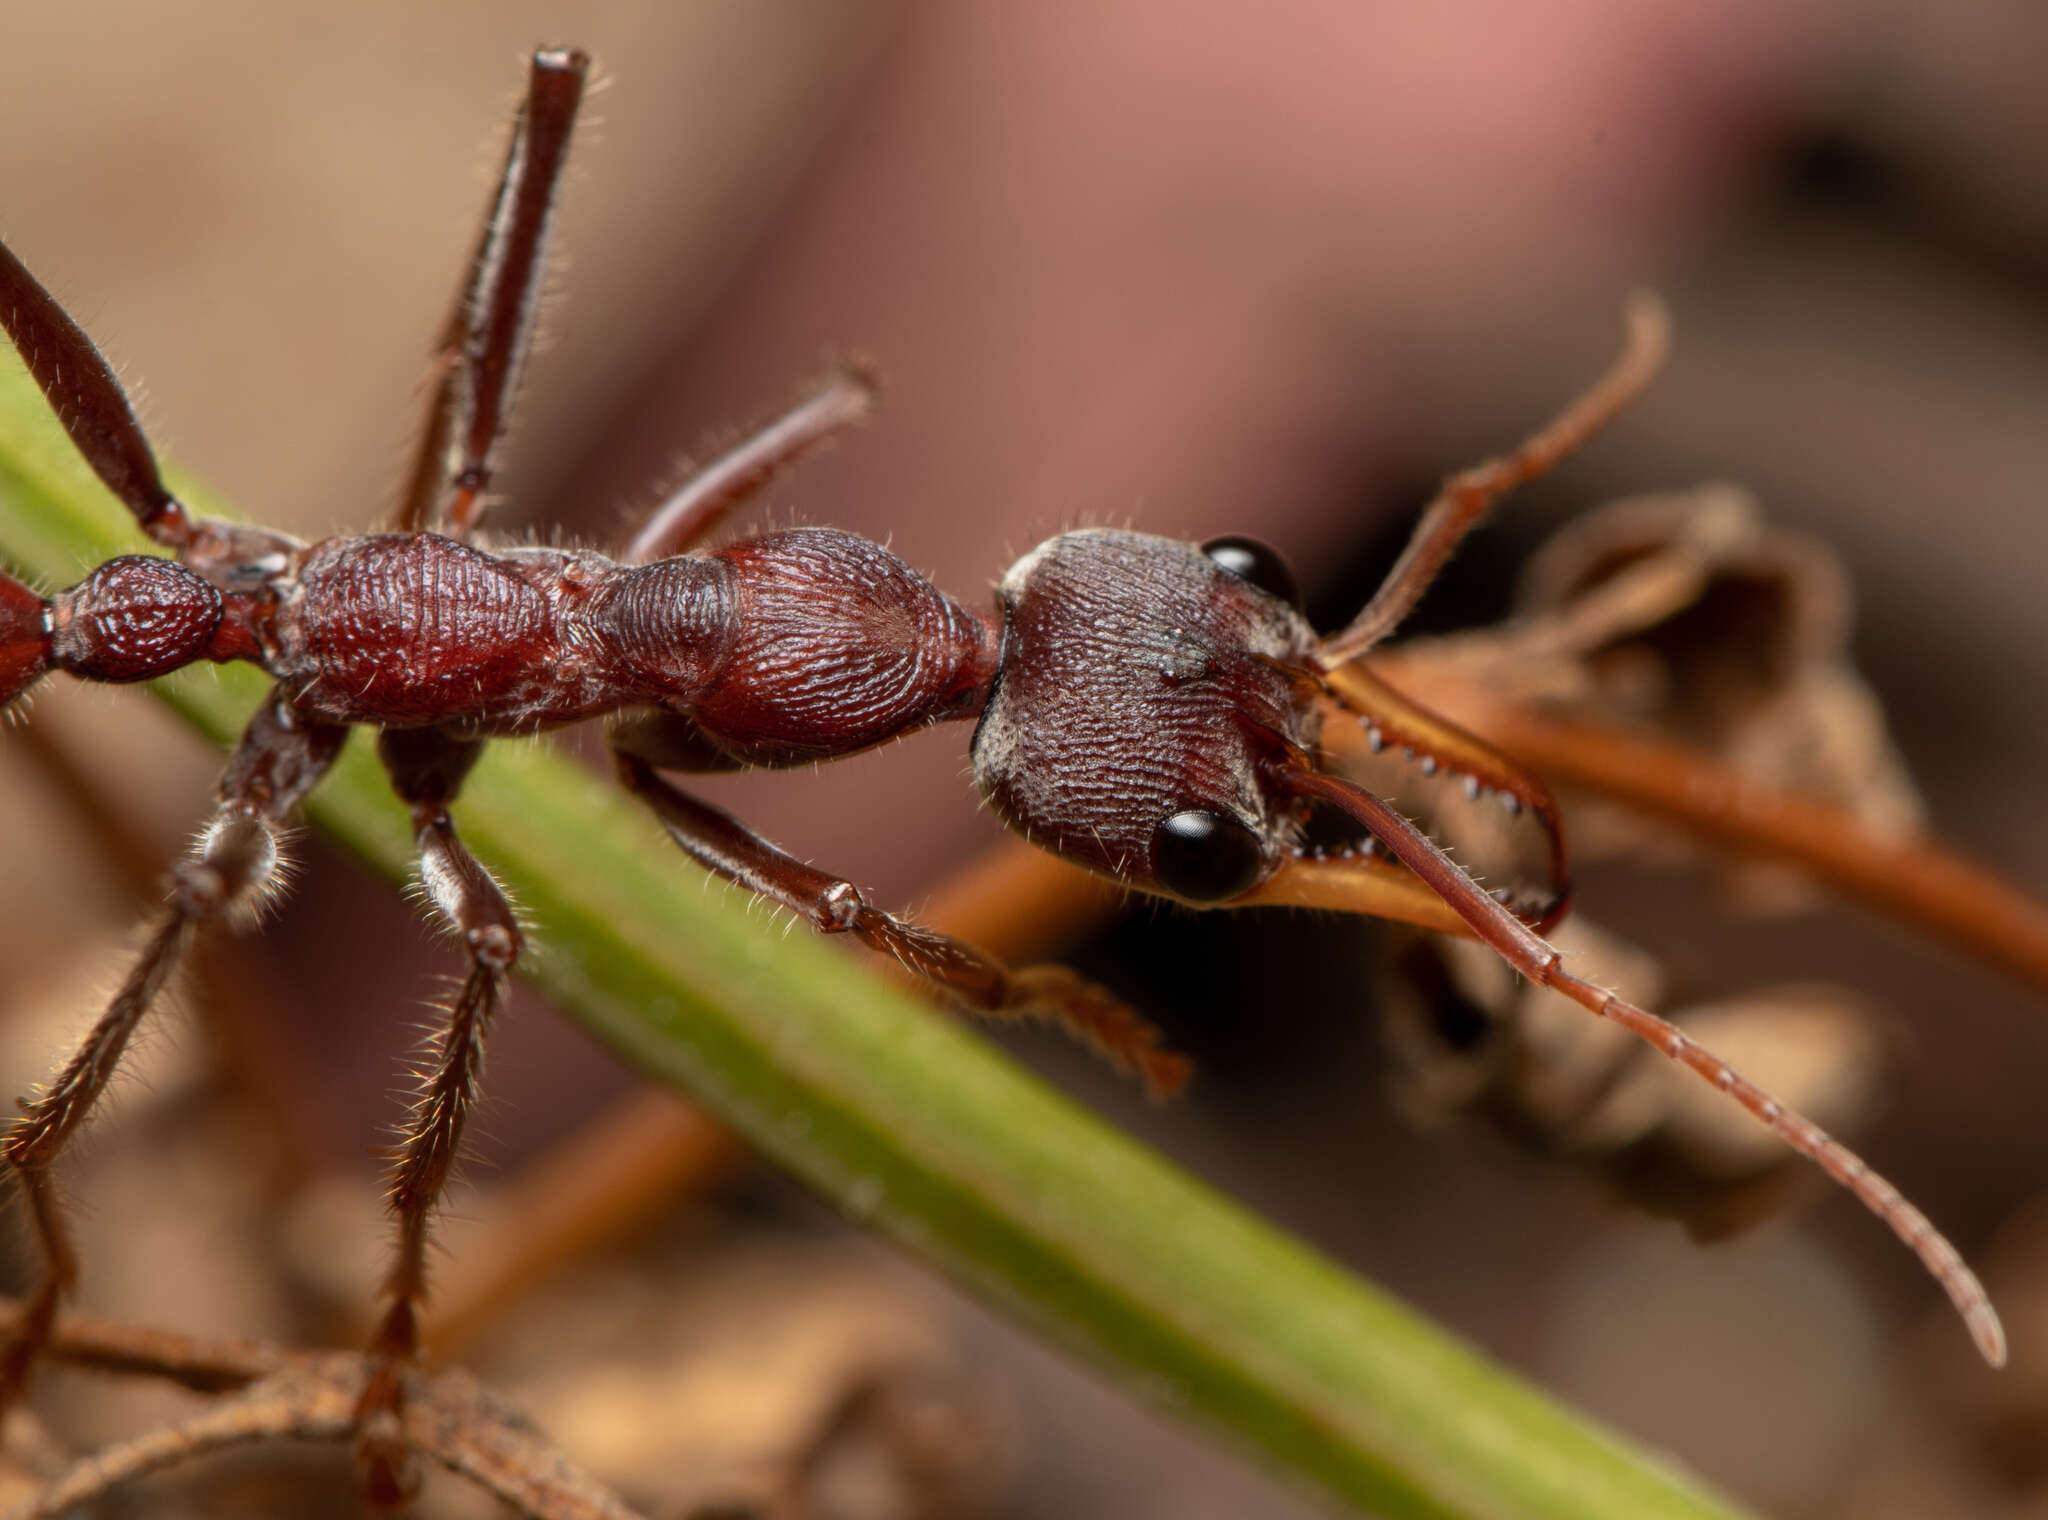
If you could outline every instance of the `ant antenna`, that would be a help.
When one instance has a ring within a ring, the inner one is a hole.
[[[1663,364],[1669,343],[1669,316],[1661,299],[1649,291],[1632,293],[1624,308],[1626,335],[1623,351],[1605,375],[1546,426],[1503,457],[1488,460],[1449,477],[1423,515],[1399,560],[1368,604],[1346,628],[1324,640],[1315,658],[1328,671],[1356,660],[1389,636],[1414,608],[1462,540],[1507,492],[1551,470],[1639,396]]]
[[[1513,915],[1445,855],[1419,828],[1370,791],[1337,777],[1306,769],[1291,769],[1284,783],[1298,795],[1325,801],[1349,814],[1448,903],[1474,934],[1532,983],[1560,992],[1598,1016],[1611,1020],[1731,1097],[1860,1200],[1910,1248],[1951,1299],[1986,1362],[2002,1367],[2007,1355],[2005,1332],[1984,1288],[1956,1249],[1900,1191],[1847,1147],[1747,1079],[1666,1020],[1564,970],[1559,952]]]

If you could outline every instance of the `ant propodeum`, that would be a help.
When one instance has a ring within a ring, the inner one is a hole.
[[[52,669],[92,682],[144,681],[198,661],[251,661],[277,681],[228,761],[214,816],[181,862],[143,953],[78,1053],[0,1142],[28,1203],[44,1274],[0,1365],[0,1398],[18,1395],[78,1269],[51,1170],[200,925],[244,910],[277,885],[281,830],[357,724],[373,726],[395,791],[412,812],[427,899],[462,941],[471,964],[394,1164],[390,1197],[398,1241],[358,1421],[375,1472],[417,1344],[428,1219],[459,1145],[486,1033],[523,939],[506,897],[461,841],[448,811],[484,741],[605,716],[618,775],[695,861],[832,933],[850,932],[970,1007],[1049,1011],[1165,1092],[1187,1074],[1141,1018],[1059,967],[1011,971],[980,951],[874,907],[853,883],[801,863],[663,774],[799,765],[853,753],[940,721],[971,720],[973,775],[997,815],[1031,841],[1138,891],[1196,907],[1293,902],[1386,916],[1478,938],[1526,977],[1625,1027],[1720,1089],[1856,1195],[1917,1253],[1960,1310],[1985,1357],[2003,1359],[2003,1331],[1977,1280],[1921,1213],[1851,1152],[1662,1020],[1568,972],[1542,935],[1565,909],[1564,859],[1555,808],[1541,784],[1492,749],[1403,699],[1357,662],[1401,623],[1457,544],[1505,490],[1550,468],[1640,391],[1662,357],[1663,315],[1647,300],[1631,307],[1627,349],[1599,384],[1513,453],[1450,479],[1385,583],[1348,628],[1320,638],[1303,618],[1291,579],[1271,552],[1245,538],[1191,544],[1129,531],[1083,530],[1052,537],[1011,566],[986,610],[952,600],[879,544],[830,528],[792,528],[701,548],[719,522],[806,448],[868,412],[870,383],[849,371],[703,469],[654,512],[620,557],[555,546],[488,549],[474,543],[507,414],[529,346],[554,197],[588,65],[580,51],[537,51],[500,185],[443,346],[430,423],[390,531],[304,543],[268,530],[190,516],[165,487],[149,445],[105,359],[12,254],[0,248],[0,317],[76,447],[168,557],[121,555],[50,597],[0,576],[0,702],[12,701]],[[1477,810],[1537,837],[1540,886],[1483,886],[1397,808],[1352,778],[1384,751],[1454,785]]]

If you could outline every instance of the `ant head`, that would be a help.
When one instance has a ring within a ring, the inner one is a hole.
[[[1313,681],[1306,675],[1316,638],[1298,611],[1292,578],[1272,551],[1241,537],[1194,544],[1126,531],[1085,530],[1054,537],[1013,566],[997,590],[1006,620],[1001,667],[972,746],[976,779],[998,814],[1032,841],[1144,891],[1202,904],[1232,899],[1268,879],[1287,855],[1294,801],[1269,781],[1275,770],[1314,742]]]
[[[1400,918],[1443,929],[1459,924],[1438,893],[1375,844],[1363,821],[1315,777],[1372,790],[1484,856],[1486,835],[1505,835],[1491,850],[1494,882],[1536,882],[1509,905],[1529,922],[1553,921],[1565,903],[1561,846],[1548,793],[1497,753],[1412,704],[1358,667],[1323,668],[1324,647],[1300,614],[1293,579],[1270,549],[1242,537],[1195,544],[1124,531],[1086,530],[1055,537],[1015,564],[998,588],[1006,624],[1000,670],[972,746],[976,779],[998,814],[1029,839],[1136,889],[1194,904],[1292,903]]]

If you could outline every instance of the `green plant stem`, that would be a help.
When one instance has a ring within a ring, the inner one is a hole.
[[[1349,1504],[1386,1516],[1637,1520],[1734,1515],[1724,1503],[1497,1369],[1415,1315],[1050,1091],[952,1021],[918,1005],[825,942],[782,930],[731,892],[703,892],[698,874],[620,792],[540,746],[503,742],[478,769],[456,810],[463,832],[521,903],[535,933],[526,970],[556,1002],[646,1072],[709,1106],[769,1156],[847,1209],[1167,1407],[1233,1436]],[[46,585],[67,584],[98,559],[144,547],[133,525],[76,457],[23,373],[0,373],[0,557]],[[367,746],[357,742],[312,799],[312,820],[389,877],[412,870],[412,839]],[[217,743],[234,738],[266,683],[255,669],[188,672],[153,689]],[[199,511],[219,510],[195,490],[185,497]]]

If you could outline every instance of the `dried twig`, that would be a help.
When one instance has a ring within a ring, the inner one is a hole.
[[[297,1352],[268,1343],[191,1337],[82,1315],[61,1315],[48,1354],[58,1362],[102,1372],[163,1378],[193,1390],[228,1395],[187,1419],[164,1425],[78,1461],[32,1500],[11,1512],[7,1520],[38,1520],[61,1515],[136,1479],[229,1447],[279,1440],[348,1441],[355,1433],[355,1407],[369,1372],[369,1360],[360,1354]],[[634,1520],[634,1511],[575,1466],[520,1415],[459,1369],[408,1376],[402,1426],[414,1451],[471,1480],[533,1520]],[[11,1321],[20,1308],[8,1303],[0,1318]]]

